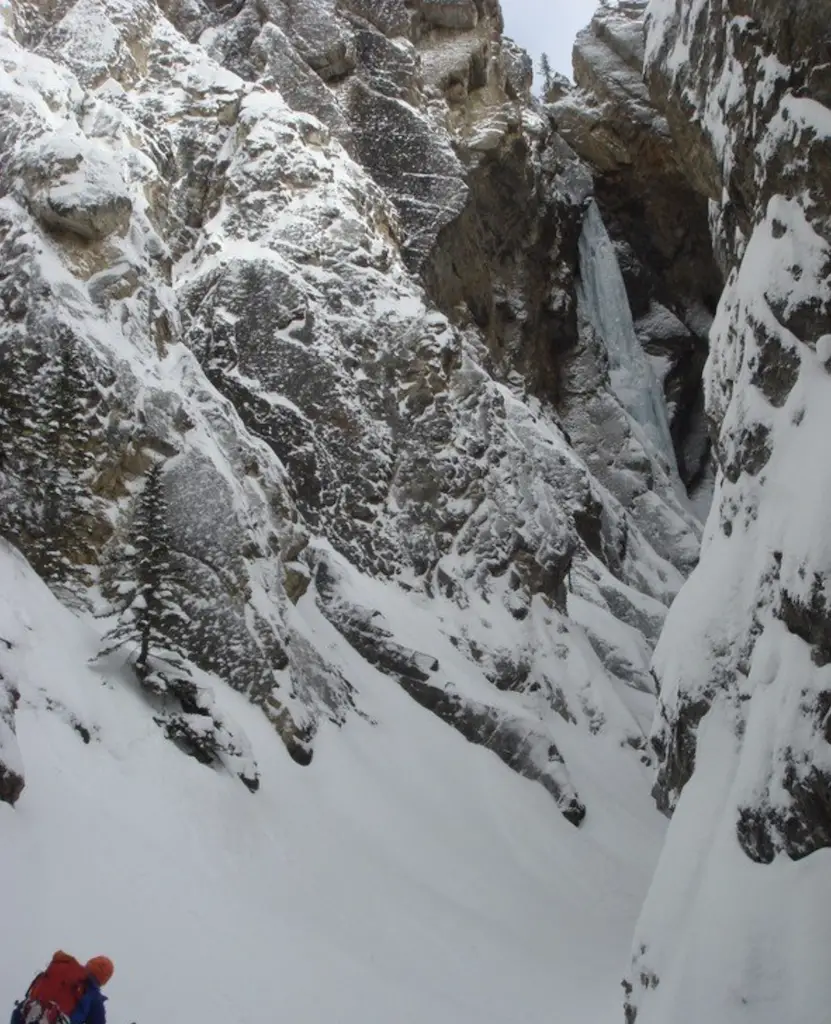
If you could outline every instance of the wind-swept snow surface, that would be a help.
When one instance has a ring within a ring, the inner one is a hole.
[[[213,678],[219,709],[247,733],[261,771],[261,791],[252,797],[236,779],[197,764],[164,739],[144,701],[114,663],[104,669],[86,664],[97,646],[96,630],[59,605],[18,555],[0,549],[0,634],[13,645],[0,651],[0,672],[21,690],[16,730],[27,768],[27,786],[15,810],[0,804],[0,889],[7,939],[0,969],[0,1002],[8,1007],[55,948],[63,946],[85,957],[104,951],[117,965],[109,990],[111,1022],[184,1019],[202,1024],[242,1024],[276,1017],[316,1024],[446,1024],[567,1021],[571,1024],[610,1024],[620,1018],[620,986],[634,919],[643,898],[662,836],[663,821],[650,804],[646,771],[610,737],[575,734],[568,764],[593,809],[578,831],[560,815],[542,786],[513,774],[487,749],[469,746],[459,734],[416,705],[390,680],[364,665],[362,706],[382,727],[356,717],[345,730],[324,732],[311,767],[294,765],[260,711]],[[309,632],[352,672],[357,656],[309,602],[300,602]]]

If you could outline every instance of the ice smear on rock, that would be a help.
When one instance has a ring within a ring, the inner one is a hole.
[[[593,200],[586,210],[580,242],[581,280],[580,294],[593,326],[604,343],[608,354],[611,383],[614,391],[628,413],[641,428],[651,444],[669,467],[675,467],[675,458],[662,389],[636,335],[624,282],[614,249],[596,204]]]

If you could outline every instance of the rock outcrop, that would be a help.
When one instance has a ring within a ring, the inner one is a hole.
[[[828,431],[831,238],[831,92],[827,86],[829,4],[749,4],[717,0],[690,5],[654,0],[649,9],[646,66],[650,92],[672,131],[680,164],[689,182],[710,205],[715,247],[727,283],[713,326],[705,386],[719,476],[700,564],[672,607],[653,662],[660,688],[660,711],[652,742],[659,756],[658,801],[674,814],[668,844],[638,930],[630,986],[628,1018],[642,1024],[669,1020],[810,1019],[806,1007],[827,1002],[827,978],[821,965],[791,960],[788,935],[821,934],[824,915],[812,886],[831,845],[831,751],[829,731],[829,555],[824,518],[830,483],[823,452]],[[759,993],[759,980],[776,972],[778,981],[768,997]],[[725,941],[712,943],[727,921]]]
[[[14,805],[23,793],[25,783],[20,754],[15,734],[14,715],[19,698],[19,694],[0,672],[0,801]],[[0,644],[6,643],[0,638]]]

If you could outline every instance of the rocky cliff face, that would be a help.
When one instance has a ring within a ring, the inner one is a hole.
[[[644,0],[629,0],[613,7],[602,6],[576,41],[573,58],[576,87],[559,87],[560,96],[549,106],[560,134],[592,168],[597,200],[618,252],[640,341],[652,357],[664,385],[679,470],[690,491],[695,491],[707,475],[709,447],[700,378],[707,351],[707,335],[723,284],[713,255],[706,198],[696,191],[685,174],[678,147],[663,110],[654,103],[643,79],[644,47]]]
[[[165,586],[177,603],[165,637],[195,665],[259,705],[296,761],[308,764],[323,724],[345,727],[362,712],[361,678],[380,671],[419,704],[544,791],[575,827],[594,811],[568,768],[573,743],[616,743],[657,764],[656,801],[675,818],[636,939],[626,1010],[629,1022],[814,1022],[824,990],[826,852],[831,843],[831,679],[824,459],[831,350],[828,3],[630,0],[600,10],[575,47],[575,83],[544,105],[531,98],[529,59],[505,37],[497,0],[13,0],[0,8],[0,531],[82,617],[115,602],[151,474],[164,492]],[[157,682],[147,711],[185,751],[258,787],[246,740],[214,710],[209,687]],[[16,679],[0,674],[0,800],[18,801],[26,778],[15,745]],[[713,460],[719,476],[699,567],[699,520]],[[350,660],[334,666],[327,655],[335,634],[349,642]],[[658,719],[647,744],[656,679],[660,689]],[[97,739],[81,720],[66,718],[87,743]],[[103,679],[119,675],[104,657]]]
[[[360,659],[394,678],[419,702],[549,791],[575,825],[587,813],[560,747],[575,731],[609,733],[642,757],[650,693],[649,656],[669,604],[697,558],[698,527],[679,477],[659,383],[639,347],[617,254],[598,211],[591,174],[529,94],[529,59],[503,36],[499,6],[491,0],[368,4],[358,0],[140,0],[16,0],[2,11],[1,358],[13,398],[4,425],[5,533],[67,599],[99,609],[117,594],[115,579],[149,467],[162,460],[171,586],[178,599],[174,641],[196,664],[243,691],[266,712],[296,761],[310,760],[319,723],[360,713],[360,675],[332,667],[318,631],[321,614],[351,642]],[[453,671],[414,632],[385,617],[382,593],[395,591],[434,624],[455,650]],[[181,703],[173,738],[211,703],[188,688],[165,696]],[[49,410],[53,390],[70,411],[59,423]],[[43,423],[56,423],[56,447],[40,442]],[[214,720],[219,761],[232,743]],[[73,514],[58,515],[56,494],[71,496]]]
[[[705,386],[720,476],[698,567],[672,608],[653,663],[660,686],[660,711],[652,742],[660,758],[656,799],[675,813],[668,844],[636,937],[628,1014],[629,1021],[809,1021],[828,1000],[826,972],[812,952],[828,942],[827,918],[816,898],[827,891],[827,856],[831,843],[828,598],[829,555],[824,520],[829,483],[823,451],[828,430],[831,234],[829,155],[831,100],[828,83],[828,4],[701,2],[689,4],[652,0],[647,21],[646,71],[652,97],[668,121],[683,174],[709,205],[716,253],[727,282],[713,326]]]

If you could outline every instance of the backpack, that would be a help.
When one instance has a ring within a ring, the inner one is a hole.
[[[86,991],[88,976],[87,968],[68,954],[59,951],[55,953],[46,970],[37,976],[30,986],[24,1002],[20,1008],[22,1024],[66,1024]]]

